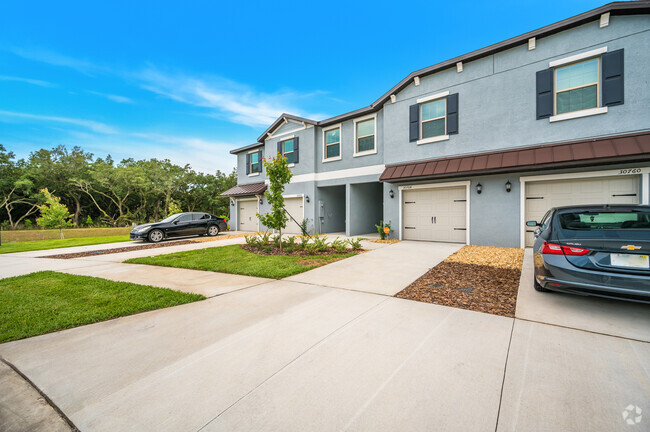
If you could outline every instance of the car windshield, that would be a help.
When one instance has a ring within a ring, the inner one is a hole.
[[[170,216],[169,216],[161,221],[161,223],[167,223],[171,222],[179,216],[181,215],[180,213],[178,214],[174,214]]]
[[[636,211],[630,210],[628,211],[579,211],[559,214],[558,216],[562,229],[586,231],[595,230],[639,230],[650,231],[650,211]]]

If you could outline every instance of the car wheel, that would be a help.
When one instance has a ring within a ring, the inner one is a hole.
[[[148,239],[150,242],[157,243],[163,240],[164,236],[163,232],[161,230],[155,229],[150,232],[148,236]]]
[[[208,235],[211,236],[215,236],[219,234],[219,230],[218,226],[214,225],[211,225],[208,229]]]
[[[546,289],[541,286],[537,281],[535,277],[534,278],[534,287],[536,291],[541,292],[551,292],[551,290]]]

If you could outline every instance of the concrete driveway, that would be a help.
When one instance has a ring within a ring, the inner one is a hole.
[[[194,284],[215,296],[205,301],[136,315],[1,345],[0,355],[23,373],[83,431],[314,430],[357,430],[534,431],[633,430],[623,421],[622,412],[630,403],[650,413],[650,343],[650,307],[561,295],[538,297],[527,274],[530,256],[526,258],[516,319],[387,297],[407,285],[459,246],[443,244],[400,242],[281,281],[243,279],[226,282],[237,288],[221,290],[219,274],[201,272],[171,273],[151,283],[191,290]],[[94,267],[85,265],[69,271],[118,279],[127,277],[122,264],[97,261]],[[147,266],[134,266],[134,274],[143,276]],[[650,420],[644,417],[637,430]]]

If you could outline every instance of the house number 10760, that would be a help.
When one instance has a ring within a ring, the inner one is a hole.
[[[639,174],[641,173],[641,169],[639,168],[635,168],[633,169],[621,169],[619,172],[620,175],[627,174]]]

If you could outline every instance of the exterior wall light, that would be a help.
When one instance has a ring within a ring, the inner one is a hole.
[[[511,192],[512,185],[510,181],[508,180],[505,184],[505,188],[507,193]]]
[[[481,194],[482,192],[483,187],[482,187],[481,183],[478,183],[476,186],[476,188],[477,194]]]
[[[389,196],[391,199],[394,198],[394,194],[395,195],[393,190],[391,189],[389,192]]]
[[[263,199],[261,196],[259,199],[259,204],[262,205],[263,203]]]
[[[305,196],[305,201],[308,203],[310,203],[310,199],[309,196]]]

